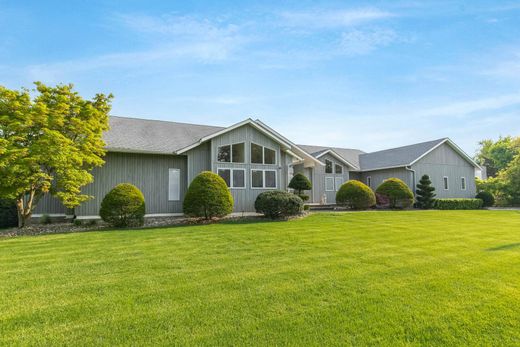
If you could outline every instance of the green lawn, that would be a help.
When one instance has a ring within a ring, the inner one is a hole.
[[[287,222],[235,223],[142,230],[80,233],[0,239],[0,345],[133,345],[156,344],[181,345],[446,345],[520,345],[520,213],[513,211],[412,211],[401,212],[319,213],[304,219]]]

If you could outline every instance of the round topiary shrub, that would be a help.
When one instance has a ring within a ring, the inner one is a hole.
[[[376,194],[381,196],[380,200],[388,199],[388,207],[393,208],[408,208],[413,204],[414,200],[414,196],[412,192],[408,186],[401,180],[397,178],[389,178],[382,183],[376,190]]]
[[[267,218],[276,219],[301,214],[304,208],[302,199],[296,195],[288,192],[277,190],[269,191],[259,194],[255,202],[255,208],[258,213],[263,213]]]
[[[494,205],[495,203],[495,197],[490,192],[484,191],[480,191],[476,196],[475,198],[480,199],[483,201],[483,207],[490,207]]]
[[[184,200],[183,205],[184,214],[193,217],[203,217],[207,219],[226,216],[232,212],[234,203],[233,198],[224,180],[218,175],[209,171],[203,171],[194,178],[189,187]]]
[[[124,183],[116,186],[105,196],[102,202],[99,214],[103,221],[114,227],[142,226],[144,224],[145,206],[145,200],[141,191],[134,185],[128,183]]]
[[[376,204],[376,198],[374,192],[366,185],[359,181],[355,180],[349,180],[341,186],[336,195],[336,203],[347,207],[353,209],[368,209]]]
[[[302,193],[306,190],[311,190],[312,188],[312,184],[308,178],[304,175],[300,173],[296,173],[298,174],[294,175],[289,184],[288,187],[294,189],[296,194],[304,201],[307,201],[309,198],[309,196]]]

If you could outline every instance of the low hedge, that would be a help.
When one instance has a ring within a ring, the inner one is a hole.
[[[459,198],[452,198],[450,199],[436,199],[434,207],[435,209],[444,210],[471,210],[478,209],[482,208],[483,204],[483,199]]]
[[[277,190],[262,192],[256,199],[255,206],[257,213],[263,213],[267,218],[276,219],[301,214],[304,208],[304,204],[302,199],[296,195],[288,192]]]

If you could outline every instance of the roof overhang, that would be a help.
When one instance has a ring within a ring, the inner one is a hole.
[[[474,160],[449,138],[447,138],[442,141],[430,149],[406,166],[410,166],[416,163],[430,153],[444,144],[447,144],[454,150],[462,157],[476,168],[478,169],[482,169]]]
[[[281,145],[285,149],[290,149],[292,146],[279,136],[265,129],[254,121],[249,118],[236,124],[201,138],[196,142],[190,145],[175,151],[176,154],[181,154],[194,148],[207,141],[211,139],[229,132],[245,125],[249,125],[253,127],[268,137],[272,139]]]
[[[340,155],[332,149],[329,149],[325,151],[316,156],[316,159],[318,159],[322,157],[327,154],[329,154],[333,156],[340,161],[346,165],[356,170],[359,170],[359,167],[358,167],[347,160]]]

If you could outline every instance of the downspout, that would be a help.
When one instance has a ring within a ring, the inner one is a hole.
[[[411,166],[405,166],[405,168],[406,170],[411,172],[412,174],[412,191],[415,197],[416,193],[416,171],[411,168]]]

